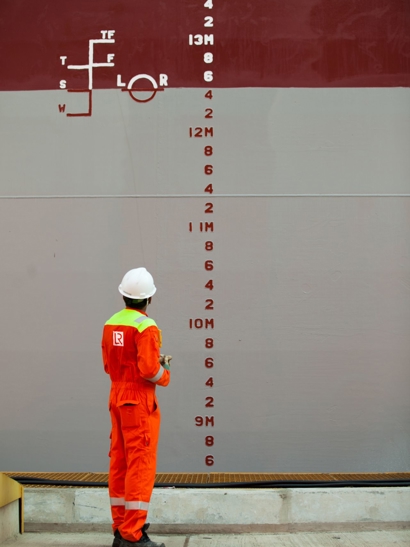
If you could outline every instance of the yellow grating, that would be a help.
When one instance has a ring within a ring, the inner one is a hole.
[[[324,482],[347,481],[362,481],[366,480],[381,481],[402,479],[403,480],[410,480],[410,473],[406,472],[402,473],[361,473],[327,474],[323,473],[319,474],[311,473],[286,473],[279,474],[257,473],[211,473],[208,482],[213,483],[257,482],[274,481],[320,481]]]
[[[156,484],[166,485],[181,484],[196,484],[199,486],[203,484],[238,483],[266,482],[271,481],[321,481],[325,482],[346,481],[367,481],[410,480],[410,472],[395,472],[393,473],[334,473],[330,474],[296,473],[277,474],[263,473],[160,473],[156,475]],[[68,481],[102,483],[107,483],[108,479],[108,473],[69,473],[25,472],[5,472],[6,475],[16,477],[26,477],[60,481]],[[27,487],[34,488],[74,488],[78,486],[57,486],[45,484],[43,485],[27,485]]]
[[[103,483],[108,481],[108,473],[53,473],[43,472],[45,473],[37,472],[6,472],[5,475],[16,477],[26,477],[60,481],[92,482],[101,482]],[[46,484],[42,485],[28,485],[29,487],[38,488],[75,488],[75,486],[57,486]]]
[[[158,484],[203,484],[209,482],[208,478],[209,474],[197,473],[192,473],[188,474],[176,473],[174,474],[164,473],[162,474],[157,474],[155,482]]]
[[[209,483],[219,483],[254,482],[279,481],[315,481],[319,480],[326,481],[331,481],[330,475],[320,474],[322,475],[314,474],[278,474],[256,473],[249,473],[245,474],[241,473],[211,473]]]
[[[397,472],[395,473],[373,474],[360,473],[362,474],[332,474],[331,476],[333,480],[338,480],[340,481],[347,480],[396,480],[400,479],[409,480],[410,477],[410,473],[401,473]],[[354,477],[353,479],[350,477]]]

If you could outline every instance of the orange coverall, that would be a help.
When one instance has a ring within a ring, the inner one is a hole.
[[[109,374],[112,382],[109,400],[109,408],[112,421],[109,476],[109,491],[114,533],[118,529],[122,537],[129,541],[138,541],[142,535],[141,529],[145,522],[155,479],[156,467],[156,456],[160,425],[160,411],[155,393],[155,385],[167,386],[170,380],[170,372],[159,364],[161,338],[161,334],[154,321],[143,312],[128,307],[110,318],[104,326],[102,342],[102,353],[105,372]]]

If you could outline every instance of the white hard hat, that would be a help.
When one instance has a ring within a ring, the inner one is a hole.
[[[133,299],[145,299],[155,295],[156,289],[152,275],[143,267],[139,268],[133,269],[127,272],[118,288],[119,292],[124,296]]]

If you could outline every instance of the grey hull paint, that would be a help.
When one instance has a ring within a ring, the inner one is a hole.
[[[393,197],[234,197],[238,194],[398,194],[409,193],[408,127],[409,89],[311,90],[215,90],[214,103],[214,192],[233,197],[125,198],[122,194],[200,194],[209,180],[203,173],[205,139],[189,139],[188,127],[203,126],[203,90],[168,90],[147,105],[138,105],[118,91],[94,91],[93,117],[70,119],[59,113],[57,105],[65,101],[63,92],[0,93],[2,169],[1,195],[17,198],[0,200],[0,282],[2,289],[0,414],[1,468],[5,470],[68,471],[106,471],[109,425],[107,405],[109,378],[103,373],[99,348],[103,322],[122,306],[117,287],[125,270],[143,264],[154,274],[158,292],[149,311],[163,330],[164,350],[174,356],[171,386],[158,392],[163,416],[158,471],[373,472],[410,470],[410,380],[409,199]],[[213,317],[214,330],[189,329],[189,319]],[[215,428],[196,428],[195,416],[215,416]],[[203,287],[210,277],[203,264],[208,258],[214,261],[212,294]],[[203,359],[214,356],[212,391],[204,385],[210,374]],[[215,232],[199,233],[199,222],[213,220]],[[204,348],[204,337],[211,335],[216,342],[212,354]],[[214,300],[214,311],[204,311],[206,297]],[[215,445],[208,449],[203,439],[212,432]],[[205,409],[205,397],[213,395],[216,406]],[[206,202],[213,202],[213,215],[203,214]],[[215,466],[205,466],[205,455],[213,454]],[[212,253],[204,250],[206,240],[215,242]]]

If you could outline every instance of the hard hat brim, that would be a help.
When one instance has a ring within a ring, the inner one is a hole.
[[[153,291],[152,291],[148,294],[133,295],[126,292],[122,289],[122,284],[120,284],[118,288],[120,294],[128,298],[135,299],[146,299],[152,297],[156,292],[156,287],[154,287]]]

